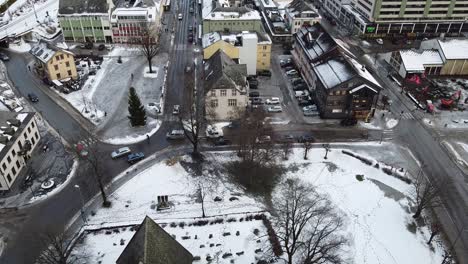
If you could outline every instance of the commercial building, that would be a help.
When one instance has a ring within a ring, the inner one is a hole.
[[[261,21],[261,17],[258,11],[251,9],[245,6],[239,7],[224,7],[218,6],[208,12],[204,12],[203,17],[203,25],[202,30],[203,34],[211,32],[240,32],[244,31],[263,32],[263,26]],[[203,11],[204,10],[209,10],[204,7]]]
[[[0,111],[0,190],[9,190],[14,183],[17,177],[26,164],[26,162],[31,156],[32,151],[34,150],[40,140],[40,136],[35,118],[35,113],[17,113],[4,111]]]
[[[131,1],[119,1],[116,3],[116,7],[112,12],[110,22],[111,22],[112,34],[114,43],[139,43],[142,37],[147,35],[151,32],[152,38],[157,42],[157,37],[160,30],[160,22],[161,2],[153,0],[144,0],[138,1],[135,0]]]
[[[211,57],[211,58],[205,61],[205,69],[204,74],[205,78],[204,82],[205,88],[205,104],[206,118],[210,120],[224,120],[235,119],[241,115],[248,105],[248,95],[249,85],[246,78],[247,76],[247,68],[245,64],[237,64],[227,55],[221,50],[217,50]]]
[[[35,57],[35,61],[34,68],[37,73],[44,78],[47,78],[49,81],[56,80],[76,79],[78,75],[75,64],[74,54],[70,51],[61,49],[48,43],[43,41],[39,41],[29,52]]]
[[[110,7],[113,5],[112,0],[98,0],[88,1],[66,0],[59,0],[58,19],[61,27],[65,41],[78,42],[112,42],[112,32],[110,26],[110,22],[109,18],[110,14]]]
[[[468,3],[465,1],[431,1],[427,0],[423,1],[409,0],[353,0],[349,3],[345,2],[341,6],[346,8],[339,8],[339,5],[334,5],[340,0],[325,0],[323,3],[324,9],[337,18],[352,14],[354,17],[352,23],[358,33],[367,35],[371,37],[404,36],[408,37],[429,36],[458,36],[462,33],[468,33]]]
[[[294,62],[301,73],[315,99],[317,105],[322,118],[346,118],[353,117],[359,119],[367,119],[372,116],[376,105],[381,86],[367,69],[354,59],[349,56],[346,52],[318,23],[312,26],[301,28],[295,36],[292,53]]]
[[[178,242],[168,233],[150,218],[146,216],[141,225],[140,225],[128,244],[117,260],[115,264],[192,264],[193,260],[193,255]]]
[[[410,74],[423,74],[427,76],[436,76],[440,75],[444,76],[455,76],[468,75],[468,40],[464,39],[458,39],[444,40],[434,39],[432,40],[423,41],[421,44],[420,50],[405,50],[392,52],[386,59],[399,74],[403,78]]]
[[[247,75],[255,75],[260,70],[266,70],[270,69],[271,53],[271,47],[272,43],[269,36],[265,33],[251,32],[243,32],[236,34],[231,33],[227,34],[214,32],[203,35],[202,40],[202,45],[204,50],[203,54],[205,60],[210,59],[218,50],[222,50],[227,56],[234,60],[238,60],[239,64],[245,64],[247,68]]]

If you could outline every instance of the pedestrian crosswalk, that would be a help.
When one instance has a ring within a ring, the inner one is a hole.
[[[412,113],[406,112],[402,114],[401,115],[401,119],[410,120],[411,120],[415,119]]]
[[[388,130],[382,130],[381,135],[381,140],[386,141],[384,140],[389,140],[393,139],[394,135],[394,134],[393,130],[392,130],[386,129]]]

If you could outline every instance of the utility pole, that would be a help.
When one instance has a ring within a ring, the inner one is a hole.
[[[323,144],[323,148],[324,147],[326,152],[324,158],[326,161],[328,153],[330,150],[330,144],[326,143],[328,144]]]
[[[80,197],[82,205],[82,207],[80,209],[82,218],[84,223],[88,223],[87,222],[84,212],[84,207],[85,205],[82,193],[79,185],[74,185],[74,187],[78,190]]]

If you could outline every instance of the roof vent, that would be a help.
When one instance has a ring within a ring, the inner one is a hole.
[[[8,119],[7,122],[9,122],[12,126],[19,127],[21,124],[20,120],[16,119]]]
[[[364,73],[366,69],[365,66],[365,65],[362,65],[361,69]]]
[[[15,134],[15,130],[13,128],[9,127],[3,130],[3,134],[9,135],[12,136]]]
[[[6,144],[8,141],[8,137],[4,136],[0,136],[0,144]]]

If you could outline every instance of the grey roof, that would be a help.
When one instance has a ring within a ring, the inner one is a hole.
[[[338,48],[336,41],[325,31],[319,23],[313,25],[308,27],[302,27],[296,34],[296,40],[302,47],[306,52],[310,61],[313,62],[317,60]]]
[[[0,111],[0,159],[2,159],[8,152],[18,136],[20,136],[25,128],[25,127],[34,116],[36,114],[33,112],[26,112],[20,113],[5,111]]]
[[[294,14],[295,15],[299,15],[303,12],[309,12],[308,16],[312,15],[309,13],[315,13],[311,16],[314,17],[319,17],[315,8],[314,8],[308,3],[307,3],[303,0],[293,0],[287,7],[287,8],[289,12]]]
[[[109,6],[108,5],[107,0],[59,0],[59,9],[58,13],[66,15],[67,14],[72,14],[93,13],[108,13]]]
[[[314,70],[317,76],[325,88],[328,89],[332,88],[353,78],[356,74],[354,70],[347,62],[344,58],[336,57],[338,58],[332,58],[318,65],[314,65]]]
[[[193,258],[192,254],[187,250],[150,218],[147,215],[144,220],[116,262],[118,264],[192,264]]]
[[[128,6],[129,7],[141,7],[145,6],[150,7],[155,6],[155,4],[154,0],[115,0],[113,1],[116,7],[119,8]]]
[[[206,93],[212,89],[237,89],[242,92],[245,91],[247,84],[246,78],[247,74],[247,68],[245,64],[237,64],[230,58],[221,50],[218,50],[205,63],[204,67],[205,77],[205,91]]]
[[[46,63],[52,58],[57,51],[60,51],[73,55],[70,51],[64,50],[50,44],[44,41],[40,40],[37,44],[33,46],[29,52],[38,59],[43,62]]]

